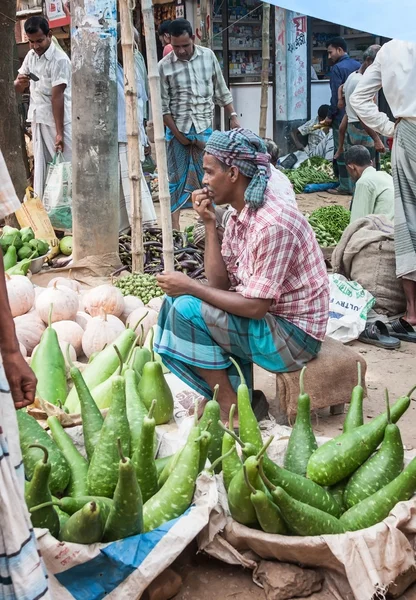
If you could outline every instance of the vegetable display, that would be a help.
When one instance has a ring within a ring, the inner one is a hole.
[[[29,269],[32,260],[46,255],[49,251],[49,246],[48,242],[39,239],[35,239],[35,235],[31,227],[27,227],[19,229],[5,225],[0,238],[0,247],[4,256],[4,270],[10,274],[22,274],[26,275],[26,273],[18,273],[19,269],[23,271]],[[11,269],[15,271],[12,273]]]
[[[314,157],[305,161],[296,169],[287,169],[283,171],[293,185],[295,193],[299,194],[303,193],[304,189],[308,184],[331,183],[336,183],[331,163],[318,157]],[[314,160],[318,158],[319,162]]]
[[[349,226],[351,216],[350,211],[343,207],[338,205],[331,206],[326,206],[316,209],[309,215],[305,215],[307,218],[309,223],[314,231],[318,241],[324,247],[335,245],[339,242],[345,229]]]
[[[175,270],[183,272],[196,279],[204,278],[204,262],[203,253],[192,242],[192,236],[189,231],[183,232],[173,230],[174,254],[174,262]],[[143,236],[145,253],[144,260],[144,273],[153,275],[162,272],[164,269],[162,245],[162,230],[159,228],[150,228],[145,231]],[[119,252],[121,263],[131,270],[132,259],[131,254],[131,235],[124,234],[119,237]]]

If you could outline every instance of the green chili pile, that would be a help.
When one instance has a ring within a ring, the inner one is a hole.
[[[309,223],[314,230],[317,238],[321,245],[328,245],[326,246],[336,245],[339,241],[344,231],[350,222],[350,211],[343,207],[338,205],[321,207],[312,212],[310,216],[307,215]]]

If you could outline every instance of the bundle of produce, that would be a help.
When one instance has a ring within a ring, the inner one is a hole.
[[[213,437],[223,434],[218,426],[213,426],[212,432],[207,431],[213,421],[198,423],[197,415],[184,446],[173,456],[161,459],[154,459],[155,428],[163,408],[163,396],[153,380],[154,366],[145,363],[142,372],[143,389],[139,387],[140,374],[130,367],[125,372],[125,378],[120,374],[113,378],[113,402],[104,420],[79,369],[72,365],[71,373],[80,401],[84,439],[87,459],[80,454],[56,416],[47,418],[51,436],[23,409],[17,413],[25,473],[29,482],[26,486],[26,499],[34,527],[47,527],[52,535],[63,541],[84,544],[115,541],[153,530],[182,515],[191,505],[198,474],[204,469],[208,454],[217,454],[222,441]],[[214,398],[210,403],[208,416],[216,419],[221,412]],[[212,472],[221,459],[211,465]]]
[[[306,169],[313,168],[318,172],[321,172],[325,174],[332,180],[336,179],[335,178],[332,162],[324,158],[318,156],[314,156],[301,163],[297,170],[302,170]]]
[[[25,276],[29,270],[32,260],[46,255],[49,251],[49,245],[46,241],[35,239],[35,235],[31,227],[25,227],[20,230],[9,226],[4,226],[0,241],[0,246],[3,253],[4,269],[10,275],[21,275]]]
[[[190,241],[188,232],[173,231],[174,251],[174,261],[175,270],[183,272],[196,279],[200,279],[204,278],[204,260],[203,255],[200,250]],[[144,262],[144,274],[156,274],[164,271],[163,254],[163,247],[162,230],[159,228],[150,228],[145,231],[143,236],[145,253]],[[131,235],[124,234],[119,237],[119,253],[121,261],[124,265],[131,269],[132,260],[131,255]]]
[[[391,408],[386,396],[387,411],[368,423],[363,425],[363,391],[359,366],[357,384],[352,393],[350,407],[345,421],[343,434],[317,448],[310,417],[310,399],[304,390],[305,368],[301,374],[297,417],[289,441],[283,467],[278,466],[266,454],[272,437],[263,445],[260,429],[250,404],[248,390],[237,364],[242,382],[237,391],[239,437],[231,430],[226,429],[222,442],[222,467],[224,484],[227,491],[229,510],[236,521],[250,527],[260,528],[267,533],[308,536],[335,534],[367,528],[384,520],[399,501],[411,499],[416,490],[416,458],[403,469],[404,451],[399,429],[396,423],[410,405],[410,396],[416,387],[406,396],[399,398]],[[234,410],[233,406],[228,421],[233,424]],[[241,459],[236,448],[236,443],[241,447]]]
[[[332,206],[327,206],[316,209],[309,215],[305,215],[309,223],[314,231],[318,241],[323,246],[329,246],[336,245],[341,238],[344,231],[347,227],[349,225],[351,216],[350,211],[343,207],[338,205],[334,205]]]
[[[118,288],[124,296],[134,296],[141,299],[144,304],[146,304],[153,298],[160,297],[164,294],[157,281],[154,275],[136,273],[132,273],[131,275],[123,277],[114,282],[114,286]]]
[[[386,153],[380,156],[380,166],[381,170],[386,172],[391,175],[392,175],[391,153]]]
[[[283,171],[293,185],[295,193],[299,194],[303,193],[304,189],[308,184],[331,183],[336,183],[333,174],[329,176],[325,169],[324,171],[313,166],[302,165],[297,169],[289,169]]]

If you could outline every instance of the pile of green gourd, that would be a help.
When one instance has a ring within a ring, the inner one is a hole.
[[[20,230],[16,228],[4,225],[0,239],[0,247],[3,253],[4,269],[8,275],[27,275],[32,260],[47,254],[49,250],[49,245],[46,241],[35,239],[35,235],[31,227],[25,227]]]
[[[250,527],[260,528],[267,533],[308,536],[341,533],[363,529],[383,521],[398,502],[409,500],[416,491],[416,457],[403,469],[404,451],[399,428],[395,424],[409,407],[410,397],[416,386],[406,396],[399,398],[391,408],[386,391],[387,411],[363,425],[363,388],[361,384],[361,367],[358,363],[358,382],[352,393],[350,407],[345,419],[343,434],[325,443],[318,448],[311,424],[309,396],[304,392],[303,382],[305,367],[300,375],[300,391],[296,421],[289,440],[283,468],[267,458],[266,450],[272,438],[264,445],[258,425],[249,401],[248,389],[243,380],[238,390],[239,438],[230,429],[224,434],[222,451],[230,453],[222,459],[223,478],[228,495],[229,509],[234,520]],[[236,451],[236,442],[241,446],[244,463]],[[230,414],[230,423],[233,423],[234,406]]]

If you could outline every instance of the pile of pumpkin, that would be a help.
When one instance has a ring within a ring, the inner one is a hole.
[[[125,296],[114,286],[105,284],[88,290],[83,289],[77,281],[68,278],[58,277],[50,281],[47,288],[34,286],[28,277],[16,275],[10,276],[6,273],[6,284],[10,306],[21,351],[24,356],[34,356],[41,338],[51,317],[52,328],[56,331],[61,348],[66,356],[67,345],[70,344],[69,353],[72,361],[84,356],[89,359],[109,345],[125,330],[125,326],[132,326],[144,317],[136,331],[143,337],[144,342],[150,330],[156,323],[161,302],[160,298],[151,300],[146,308],[140,299],[134,296]],[[50,316],[50,306],[54,308]],[[59,398],[63,403],[66,398]]]

